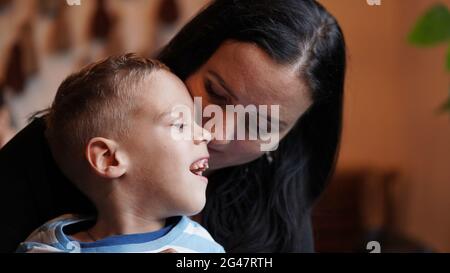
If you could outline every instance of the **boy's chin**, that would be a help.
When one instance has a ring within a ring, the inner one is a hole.
[[[188,216],[190,217],[198,214],[202,211],[204,207],[206,202],[205,201],[199,202],[201,201],[194,203],[190,204],[189,209],[185,211],[186,212],[182,215]]]

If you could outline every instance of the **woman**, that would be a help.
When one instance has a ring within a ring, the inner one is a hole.
[[[159,54],[159,59],[165,63],[187,84],[192,96],[202,96],[203,105],[216,104],[222,106],[229,104],[280,105],[280,142],[277,150],[268,154],[260,152],[260,141],[212,141],[209,147],[212,172],[209,176],[207,203],[201,217],[202,223],[228,252],[313,252],[310,212],[315,201],[325,187],[334,167],[341,134],[343,93],[345,70],[345,46],[343,34],[335,19],[319,4],[312,0],[216,0],[187,24]],[[83,212],[91,210],[91,206],[60,172],[51,158],[43,133],[45,129],[41,120],[37,119],[12,140],[0,153],[0,175],[3,186],[1,202],[3,219],[0,232],[1,251],[10,251],[32,230],[49,219],[66,212]]]

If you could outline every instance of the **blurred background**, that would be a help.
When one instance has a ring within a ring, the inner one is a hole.
[[[379,0],[380,5],[369,5],[367,0],[319,0],[338,19],[346,36],[349,63],[346,86],[343,139],[336,172],[329,187],[319,201],[313,215],[317,252],[367,252],[367,241],[378,241],[382,252],[450,252],[450,115],[437,111],[449,95],[449,73],[445,68],[445,59],[450,50],[448,43],[431,47],[419,48],[409,43],[407,37],[419,18],[437,2],[449,8],[450,0]],[[4,144],[19,130],[25,126],[31,114],[49,106],[60,82],[71,72],[90,62],[111,54],[129,52],[150,56],[170,40],[177,31],[209,1],[202,0],[81,0],[81,5],[69,6],[64,0],[0,0],[0,146]]]

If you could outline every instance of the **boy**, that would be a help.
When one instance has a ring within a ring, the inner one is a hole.
[[[204,206],[207,180],[201,173],[208,168],[208,153],[206,144],[211,140],[208,132],[191,122],[192,118],[174,114],[174,109],[181,105],[189,108],[193,113],[193,102],[184,84],[163,65],[158,62],[128,54],[123,56],[111,57],[91,65],[70,76],[62,83],[46,118],[47,126],[46,135],[54,157],[63,173],[93,202],[97,210],[97,217],[91,218],[69,215],[64,215],[47,223],[32,233],[26,241],[19,246],[18,252],[162,252],[168,249],[173,249],[178,252],[224,252],[223,248],[213,240],[206,230],[186,217],[200,212]],[[189,139],[176,137],[193,131],[196,135]]]

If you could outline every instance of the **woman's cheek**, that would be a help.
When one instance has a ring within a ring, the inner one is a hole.
[[[204,89],[201,82],[200,77],[199,77],[195,74],[191,76],[185,81],[185,83],[192,97],[197,97],[202,96],[203,98],[202,94],[204,93]]]
[[[252,161],[258,158],[264,154],[265,153],[261,151],[261,147],[259,142],[257,141],[234,141],[232,147],[233,151],[231,151],[237,158],[243,161],[247,162]]]

